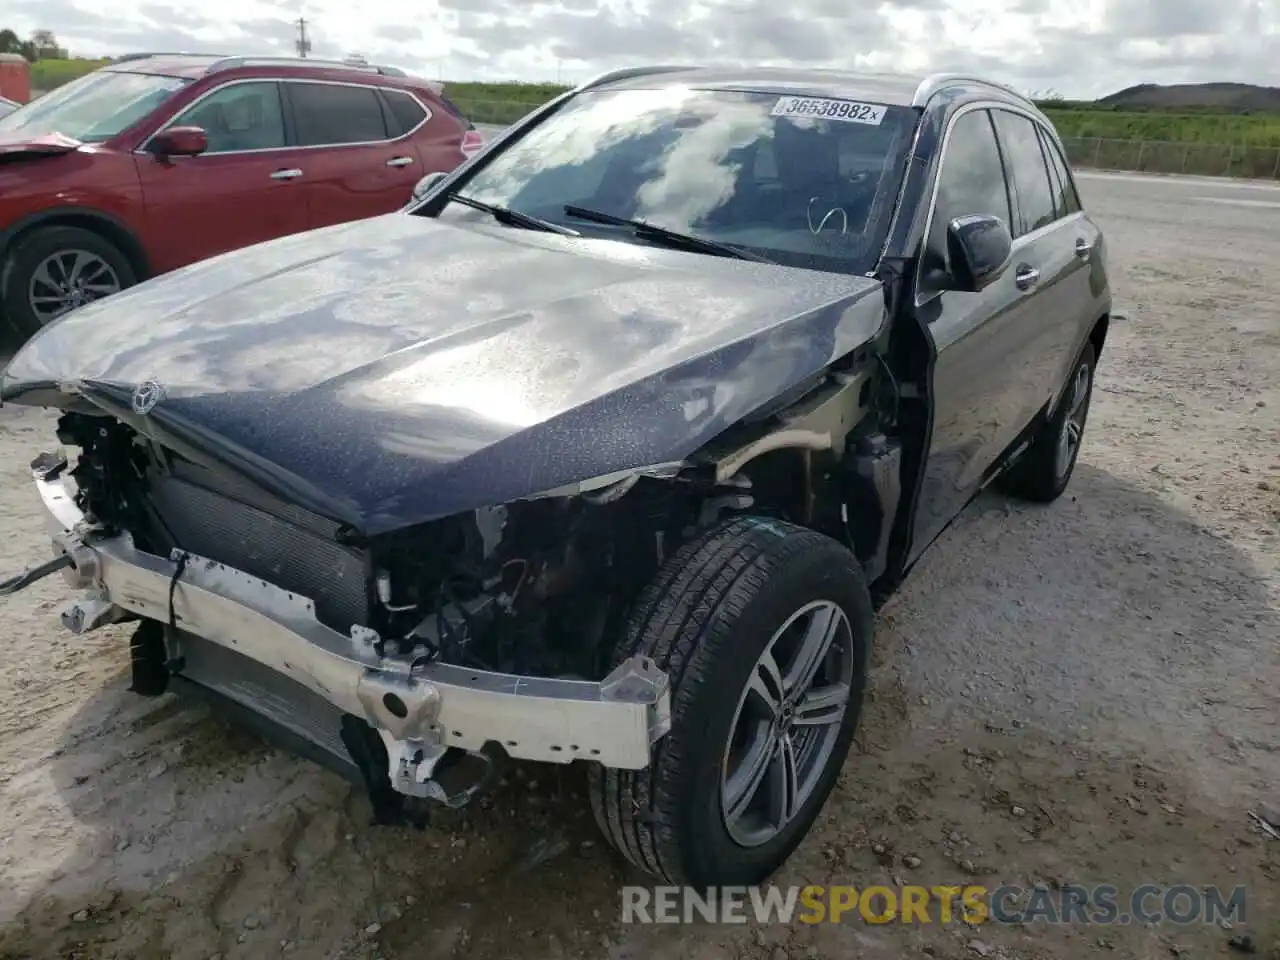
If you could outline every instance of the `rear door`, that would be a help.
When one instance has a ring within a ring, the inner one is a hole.
[[[1020,417],[1026,422],[1047,405],[1060,389],[1080,326],[1079,313],[1086,310],[1091,298],[1079,296],[1082,282],[1087,285],[1087,265],[1075,252],[1075,218],[1064,218],[1060,197],[1054,187],[1049,159],[1044,150],[1039,123],[1027,114],[1005,109],[993,110],[997,133],[1010,177],[1017,215],[1012,269],[1032,278],[1025,294],[1035,302],[1035,310],[1022,329],[1023,341],[1019,347],[1023,362]]]
[[[1070,244],[1075,263],[1062,280],[1062,296],[1064,307],[1074,318],[1073,325],[1064,324],[1059,338],[1052,346],[1056,360],[1049,363],[1051,383],[1063,388],[1075,361],[1078,350],[1104,310],[1099,300],[1106,288],[1103,266],[1102,233],[1083,210],[1076,187],[1063,153],[1055,137],[1045,127],[1039,126],[1041,145],[1048,160],[1055,194],[1055,205],[1064,242]]]
[[[224,252],[307,229],[309,222],[306,197],[296,178],[302,152],[290,146],[279,83],[268,79],[228,82],[197,99],[161,127],[198,126],[205,130],[210,148],[200,156],[159,159],[147,152],[145,144],[134,154],[146,208],[144,246],[153,253],[153,269],[163,272]]]
[[[434,172],[450,172],[483,146],[483,137],[455,105],[441,95],[439,109],[434,110],[418,97],[405,91],[384,89],[383,93],[393,114],[401,123],[406,135],[410,136],[422,164],[422,175]]]
[[[409,138],[402,133],[402,126],[375,85],[290,79],[283,84],[298,144],[306,153],[302,168],[312,227],[321,227],[400,210],[411,197],[413,186],[422,175],[422,164]]]

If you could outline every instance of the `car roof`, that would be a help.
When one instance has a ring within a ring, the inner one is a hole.
[[[1030,100],[1006,85],[972,75],[951,73],[925,74],[885,73],[785,67],[753,67],[749,68],[658,66],[628,69],[602,75],[584,86],[607,86],[611,88],[643,88],[658,85],[684,85],[697,89],[734,90],[858,99],[895,106],[924,106],[933,94],[942,90],[960,88],[964,93],[1016,100],[1023,105],[1032,105]]]

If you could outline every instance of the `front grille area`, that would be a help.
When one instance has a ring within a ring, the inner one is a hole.
[[[369,623],[369,577],[365,553],[336,542],[337,524],[264,495],[249,485],[226,481],[184,461],[176,461],[171,472],[149,476],[148,497],[174,546],[223,563],[314,601],[318,620],[345,634],[353,624]]]

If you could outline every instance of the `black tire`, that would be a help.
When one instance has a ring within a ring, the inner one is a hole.
[[[43,262],[60,252],[82,250],[97,256],[114,271],[121,290],[137,283],[136,273],[128,258],[113,244],[101,235],[83,228],[67,226],[49,226],[20,236],[11,246],[5,261],[0,268],[0,294],[2,298],[4,315],[22,340],[31,336],[43,326],[29,300],[28,292],[32,276]]]
[[[1093,344],[1088,342],[1072,368],[1056,410],[1038,431],[1029,448],[998,481],[999,488],[1011,496],[1032,502],[1047,503],[1054,501],[1065,491],[1075,467],[1090,406],[1096,361]],[[1078,408],[1079,436],[1063,467],[1059,462],[1058,452],[1060,440],[1068,418],[1074,417]],[[1081,407],[1077,407],[1073,402],[1073,387],[1083,372],[1086,379]]]
[[[639,600],[616,652],[618,661],[640,653],[651,658],[671,677],[672,730],[656,744],[651,765],[640,772],[592,767],[589,777],[592,807],[603,834],[630,862],[665,882],[700,887],[759,884],[777,870],[806,835],[834,785],[853,739],[863,698],[874,620],[873,607],[860,566],[851,552],[833,539],[807,529],[767,519],[745,517],[730,521],[681,548],[664,566]],[[815,600],[829,600],[845,613],[853,640],[851,696],[824,767],[815,776],[815,787],[785,828],[762,846],[742,846],[731,837],[721,809],[721,771],[737,707],[756,664],[776,631],[796,612]]]

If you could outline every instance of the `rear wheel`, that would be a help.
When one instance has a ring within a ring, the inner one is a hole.
[[[591,770],[593,811],[605,836],[636,866],[669,882],[705,886],[758,884],[778,869],[807,833],[835,783],[853,737],[863,697],[873,621],[871,601],[856,557],[836,541],[806,529],[766,519],[739,518],[711,531],[675,554],[639,601],[616,657],[644,654],[668,672],[672,685],[672,730],[656,745],[652,765],[643,771]]]
[[[1030,501],[1046,503],[1058,499],[1068,484],[1078,457],[1089,410],[1096,362],[1093,345],[1088,343],[1078,358],[1054,415],[1041,428],[1024,454],[999,481],[1000,488],[1010,495]]]
[[[48,323],[75,308],[133,285],[137,279],[128,258],[115,246],[97,233],[77,227],[51,226],[21,236],[12,246],[2,274],[4,313],[24,340]]]

